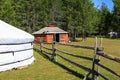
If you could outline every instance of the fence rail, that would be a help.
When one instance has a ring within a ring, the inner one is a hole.
[[[120,58],[115,56],[113,56],[109,54],[103,53],[105,52],[99,52],[98,50],[97,54],[101,56],[111,60],[116,62],[120,63]]]
[[[40,46],[48,50],[52,51],[53,49],[43,46]]]
[[[88,60],[93,61],[93,58],[83,56],[77,55],[76,55],[72,53],[67,52],[56,48],[56,50],[65,54],[75,57],[84,59]],[[100,60],[96,59],[94,60],[98,61]]]
[[[97,80],[98,80],[98,75],[105,79],[106,80],[108,80],[105,76],[99,73],[99,67],[100,67],[117,76],[120,77],[120,74],[105,66],[101,64],[100,63],[100,58],[96,59],[96,55],[101,56],[110,60],[114,61],[118,63],[120,63],[120,58],[118,57],[117,57],[104,53],[103,50],[102,46],[98,47],[97,46],[97,40],[95,40],[95,44],[94,48],[93,46],[85,46],[72,44],[68,44],[53,42],[52,44],[52,48],[49,48],[45,46],[42,45],[45,44],[49,44],[44,42],[42,42],[40,43],[40,47],[41,51],[43,51],[46,52],[46,53],[51,55],[51,59],[55,61],[57,61],[56,58],[56,56],[58,56],[64,60],[82,69],[86,71],[88,71],[88,73],[84,78],[84,80],[87,80],[87,78],[91,73],[92,75],[92,80],[96,80],[95,79],[97,76]],[[84,56],[78,55],[64,51],[59,49],[55,47],[56,44],[60,45],[69,46],[77,48],[81,48],[85,49],[94,50],[94,53],[93,58]],[[82,65],[68,59],[60,55],[59,52],[60,52],[67,55],[78,58],[85,59],[91,61],[92,61],[93,65],[92,64],[92,69],[86,67]],[[44,51],[43,48],[49,50],[53,52],[51,53],[47,53],[49,52]],[[98,70],[96,72],[95,68],[95,64],[96,65],[98,66]],[[102,42],[99,44],[102,45]]]
[[[107,67],[99,63],[96,63],[97,65],[101,67],[115,75],[120,77],[120,74]]]
[[[74,62],[66,58],[65,58],[62,56],[58,54],[57,55],[66,61],[82,69],[89,72],[90,73],[93,71],[89,68],[85,67],[84,66]],[[95,75],[100,76],[106,80],[108,80],[106,77],[94,70]],[[85,80],[86,80],[86,79],[85,78]]]
[[[57,44],[61,45],[70,46],[74,47],[79,48],[89,49],[94,50],[94,47],[92,46],[85,46],[81,45],[69,44],[62,43],[54,42]]]
[[[96,54],[98,55],[106,58],[120,63],[120,58],[118,57],[113,56],[109,54],[107,54],[103,52],[103,48],[101,48],[97,47],[97,53]],[[56,44],[58,44],[62,45],[75,47],[80,48],[89,49],[94,50],[96,48],[92,46],[86,46],[80,45],[70,44],[60,43],[56,42]]]

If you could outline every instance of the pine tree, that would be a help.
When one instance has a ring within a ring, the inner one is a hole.
[[[100,35],[107,35],[108,31],[109,32],[111,25],[111,14],[105,3],[103,3],[101,7],[100,14],[101,12],[100,18],[101,16],[99,27],[99,31]]]
[[[113,14],[112,25],[113,31],[115,31],[120,32],[120,0],[113,0],[114,6]]]

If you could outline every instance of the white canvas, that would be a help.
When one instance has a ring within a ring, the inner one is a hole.
[[[4,22],[5,21],[0,20],[0,71],[3,71],[8,70],[14,68],[16,68],[20,66],[25,66],[30,64],[34,61],[33,52],[33,44],[32,44],[34,40],[34,37],[30,34],[15,27]]]
[[[32,42],[34,38],[33,36],[28,33],[26,33],[26,32],[19,29],[15,27],[4,22],[0,20],[0,44],[4,44],[15,43],[19,43]]]

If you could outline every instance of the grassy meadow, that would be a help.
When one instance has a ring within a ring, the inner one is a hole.
[[[54,62],[50,61],[50,56],[43,52],[43,54],[41,54],[39,50],[39,46],[37,45],[33,46],[35,47],[34,51],[34,55],[36,59],[34,63],[23,69],[17,70],[11,70],[3,72],[0,72],[0,80],[82,80],[84,77],[88,72],[84,71],[84,70],[77,67],[63,60],[59,57],[57,57],[57,62]],[[115,56],[120,57],[120,39],[111,39],[103,38],[103,42],[104,52],[108,54],[114,55]],[[75,54],[91,57],[92,59],[94,51],[91,50],[71,47],[68,46],[56,45],[56,48],[69,52]],[[108,67],[119,73],[120,73],[120,64],[110,60],[106,59],[102,57],[100,57],[101,59],[100,63],[103,64]],[[61,55],[75,62],[85,66],[89,68],[93,67],[92,66],[92,62],[87,60],[76,58],[71,57],[71,56],[66,55],[62,53],[58,53]],[[87,45],[94,46],[94,38],[88,38],[87,41],[83,42],[82,43],[81,38],[77,38],[77,42],[71,42],[72,44]],[[120,80],[120,78],[101,68],[98,69],[100,69],[100,73],[105,76],[110,80]],[[52,46],[50,45],[43,45],[50,48]],[[98,41],[98,45],[99,47],[100,40],[99,38]],[[104,80],[103,78],[99,77],[99,80]],[[46,50],[46,52],[51,52],[47,50]]]

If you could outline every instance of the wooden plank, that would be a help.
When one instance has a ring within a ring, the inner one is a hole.
[[[102,50],[99,51],[103,51],[103,50],[102,43],[102,36],[100,39],[100,49],[102,49]],[[100,73],[100,69],[98,65],[97,68],[97,72]],[[100,57],[102,57],[98,55],[98,58],[100,64]],[[97,76],[96,80],[99,80],[99,77]],[[97,50],[98,50],[98,49],[97,48]],[[97,61],[97,63],[98,63],[98,62]]]
[[[101,74],[98,75],[100,76],[105,80],[109,80],[109,79]]]
[[[43,42],[41,43],[48,44],[53,44],[51,43]]]
[[[95,80],[95,70],[94,72],[95,68],[95,62],[97,49],[97,37],[95,37],[94,50],[93,60],[92,69],[92,80]]]
[[[87,72],[89,73],[85,76],[83,80],[87,80],[88,76],[92,73],[91,72]]]
[[[56,52],[55,45],[55,41],[53,41],[52,48],[52,53],[51,60],[56,61],[57,61],[56,54],[55,50]],[[55,37],[54,36],[54,38],[55,38]]]
[[[120,77],[120,74],[107,67],[99,63],[95,63],[104,69],[117,76]]]
[[[80,45],[70,44],[60,43],[56,42],[56,44],[68,46],[76,47],[77,48],[81,48],[94,50],[94,47],[92,46],[84,46]]]
[[[115,56],[113,56],[109,54],[107,54],[103,52],[97,52],[97,54],[101,56],[114,61],[120,63],[120,58]]]
[[[52,54],[46,51],[42,51],[45,53],[49,55],[53,55]]]
[[[72,54],[68,52],[61,50],[56,48],[56,50],[63,53],[74,57],[81,58],[88,60],[93,61],[93,58],[83,56]],[[98,59],[94,59],[97,61],[98,61]]]
[[[41,46],[44,48],[51,51],[53,50],[50,48],[48,48],[44,46]]]
[[[58,54],[57,55],[66,61],[72,64],[85,70],[85,71],[89,71],[87,72],[91,71],[91,69],[83,66],[72,61],[66,58],[65,58],[62,56]]]
[[[89,68],[83,66],[72,61],[66,58],[65,58],[62,56],[58,54],[56,54],[64,60],[80,68],[81,68],[86,71],[91,72],[93,71]],[[95,74],[95,75],[99,75],[100,76],[106,80],[108,80],[106,77],[94,70]]]

